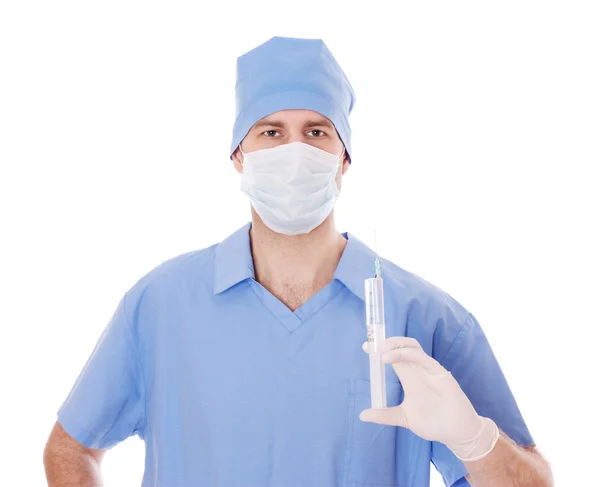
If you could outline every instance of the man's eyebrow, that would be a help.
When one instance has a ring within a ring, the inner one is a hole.
[[[253,127],[254,128],[258,128],[266,126],[270,126],[280,128],[284,128],[284,123],[280,121],[276,120],[274,120],[265,119],[257,122]]]
[[[311,120],[307,121],[304,125],[304,128],[319,127],[324,127],[322,126],[328,127],[332,129],[334,128],[332,123],[329,120],[325,119],[320,119],[316,120]]]

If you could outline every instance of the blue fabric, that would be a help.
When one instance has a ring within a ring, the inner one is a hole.
[[[277,111],[289,109],[307,109],[315,111],[330,119],[344,144],[349,156],[351,156],[351,131],[348,118],[355,104],[355,95],[351,85],[341,68],[323,41],[319,39],[307,39],[275,37],[239,57],[237,61],[236,100],[236,114],[230,151],[231,156],[252,126],[261,119]]]
[[[70,435],[87,447],[106,449],[136,434],[145,441],[146,457],[143,487],[270,486],[367,487],[428,486],[432,461],[448,485],[465,485],[466,468],[444,445],[424,441],[406,429],[360,422],[359,413],[370,406],[369,358],[360,348],[366,337],[364,313],[364,279],[373,276],[373,252],[350,234],[344,234],[348,241],[332,282],[293,313],[254,279],[248,224],[218,245],[180,255],[161,264],[140,279],[126,292],[66,400],[58,410],[58,420]],[[479,324],[467,310],[438,288],[382,258],[386,305],[386,335],[416,337],[426,351],[451,370],[477,409],[495,420],[518,444],[533,445],[533,441]],[[392,368],[387,366],[388,405],[401,403],[405,394]]]
[[[452,487],[470,487],[471,485],[463,476],[462,478],[458,480],[453,485],[452,483]]]

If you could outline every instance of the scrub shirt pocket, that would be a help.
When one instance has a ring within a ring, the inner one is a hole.
[[[405,487],[397,482],[396,450],[398,427],[364,422],[358,418],[362,411],[371,407],[370,386],[370,381],[363,379],[352,379],[350,383],[347,423],[347,432],[346,447],[344,459],[343,484],[346,487],[366,486],[371,487]],[[397,382],[386,382],[387,405],[394,406],[400,404],[404,397],[402,385]],[[405,465],[410,466],[410,459]]]

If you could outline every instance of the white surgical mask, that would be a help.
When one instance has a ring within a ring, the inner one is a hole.
[[[308,233],[321,224],[331,212],[339,195],[336,178],[344,151],[338,156],[305,143],[295,142],[266,149],[258,150],[244,155],[241,189],[249,198],[253,207],[265,224],[275,232],[287,235],[296,235]]]

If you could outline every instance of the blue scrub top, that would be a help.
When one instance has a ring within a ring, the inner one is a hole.
[[[348,241],[332,281],[297,310],[291,311],[254,279],[248,224],[219,244],[175,257],[154,268],[125,293],[58,414],[58,421],[75,440],[90,448],[107,449],[135,434],[144,440],[146,448],[144,487],[285,486],[404,487],[429,485],[431,461],[442,475],[446,485],[467,486],[465,466],[441,443],[425,441],[404,428],[360,422],[359,412],[370,407],[369,361],[361,346],[366,339],[364,293],[364,279],[373,277],[374,253],[351,234],[343,234]],[[387,336],[409,336],[417,338],[424,350],[452,372],[480,415],[492,418],[504,432],[523,447],[534,444],[507,383],[479,323],[472,314],[442,290],[382,258],[385,296]],[[391,366],[386,364],[388,405],[397,405],[403,400],[403,389]]]

